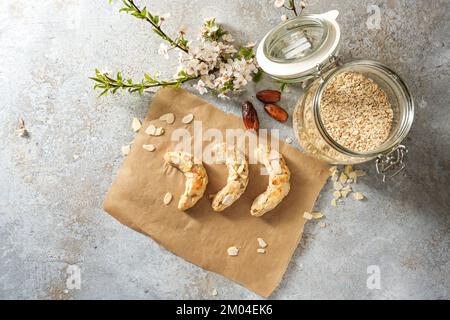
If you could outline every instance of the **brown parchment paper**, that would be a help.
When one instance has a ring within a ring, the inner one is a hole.
[[[280,141],[280,149],[291,171],[291,190],[287,197],[272,211],[259,218],[250,216],[250,207],[254,198],[266,189],[268,181],[267,176],[261,175],[259,165],[250,165],[250,175],[249,184],[246,191],[238,201],[221,213],[215,213],[212,209],[208,195],[216,193],[226,184],[226,166],[218,164],[205,165],[210,180],[204,197],[192,208],[185,213],[178,210],[177,205],[180,195],[184,189],[184,176],[175,169],[165,167],[163,163],[163,154],[174,147],[176,142],[171,142],[171,134],[174,129],[182,127],[192,129],[193,123],[186,125],[181,122],[183,116],[189,113],[195,114],[195,120],[202,120],[203,130],[213,127],[223,130],[227,128],[243,128],[242,120],[234,115],[223,112],[198,97],[180,89],[164,89],[159,91],[153,100],[148,114],[132,145],[131,149],[106,196],[104,203],[104,209],[120,222],[149,236],[169,251],[203,268],[220,274],[244,286],[265,297],[269,296],[279,284],[296,247],[300,241],[305,221],[302,213],[312,210],[316,199],[329,174],[327,165],[306,156],[296,149]],[[143,133],[150,123],[164,127],[166,132],[163,136],[153,137]],[[176,117],[175,124],[169,125],[157,119],[167,112],[173,112]],[[257,253],[257,237],[263,238],[268,244],[265,255]],[[169,190],[175,197],[168,206],[163,204],[163,197]],[[229,246],[239,246],[239,255],[232,257],[226,253]],[[142,144],[153,144],[157,147],[153,153],[142,149]]]

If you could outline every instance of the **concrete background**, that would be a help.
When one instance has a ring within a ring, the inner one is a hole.
[[[119,12],[119,4],[108,5],[108,1],[72,0],[3,0],[0,4],[0,119],[3,124],[0,132],[0,298],[87,299],[122,298],[152,299],[173,298],[211,298],[213,288],[218,289],[218,298],[254,299],[259,296],[224,278],[190,264],[161,248],[152,240],[121,225],[102,211],[102,199],[122,161],[120,147],[134,139],[129,125],[133,116],[144,117],[152,95],[119,94],[113,97],[97,98],[88,79],[96,67],[120,71],[138,77],[145,71],[159,70],[165,76],[173,75],[176,58],[168,61],[156,54],[160,42],[146,24]],[[349,1],[314,1],[310,0],[306,12],[317,13],[336,8],[342,13],[338,19],[343,31],[342,55],[345,61],[354,58],[370,58],[386,63],[399,72],[410,86],[416,100],[416,118],[411,132],[406,141],[410,151],[408,171],[389,184],[382,184],[375,176],[373,163],[361,166],[371,174],[358,184],[358,189],[368,195],[365,202],[348,201],[336,208],[330,207],[331,193],[330,185],[324,189],[316,207],[326,215],[327,228],[320,228],[317,222],[308,223],[301,243],[279,288],[271,297],[279,299],[327,298],[388,299],[412,298],[439,299],[450,298],[450,92],[450,1]],[[160,13],[171,12],[167,25],[170,32],[182,24],[188,27],[190,38],[194,38],[203,18],[215,15],[240,41],[257,40],[279,22],[282,11],[274,8],[271,1],[244,0],[226,1],[142,1]],[[255,89],[251,85],[247,93],[228,102],[219,101],[209,96],[204,97],[221,108],[236,113],[240,112],[239,102],[251,97]],[[368,4],[377,4],[381,10],[381,30],[370,30],[366,25]],[[381,290],[369,290],[366,285],[367,268],[377,264],[381,273]],[[292,88],[281,103],[292,112],[292,106],[301,93],[300,88]],[[292,136],[291,127],[276,124],[260,112],[262,127],[282,127],[284,136]],[[68,270],[81,270],[81,290],[70,287]],[[15,131],[20,115],[24,117],[30,138],[18,138]],[[275,85],[266,80],[255,87],[259,90]]]

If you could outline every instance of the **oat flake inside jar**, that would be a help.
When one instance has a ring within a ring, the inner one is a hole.
[[[401,143],[409,131],[413,121],[414,103],[408,88],[399,76],[387,66],[372,60],[355,60],[338,64],[338,55],[340,39],[340,28],[336,21],[339,12],[334,10],[324,14],[316,15],[302,15],[284,22],[269,32],[262,40],[257,51],[257,59],[261,68],[274,79],[289,83],[299,83],[307,80],[311,81],[296,106],[293,117],[293,127],[300,144],[308,154],[333,164],[354,164],[374,160],[378,171],[385,179],[394,176],[404,169],[407,150]]]

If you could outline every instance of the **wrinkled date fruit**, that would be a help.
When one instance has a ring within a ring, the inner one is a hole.
[[[265,110],[271,117],[280,122],[286,122],[288,118],[289,117],[287,112],[282,108],[279,106],[275,104],[266,104],[264,107]]]
[[[261,90],[263,91],[259,91],[256,95],[257,99],[264,103],[268,104],[273,103],[280,101],[281,97],[281,92],[276,90]]]
[[[247,101],[242,105],[242,116],[244,124],[247,129],[253,129],[257,131],[259,128],[259,122],[258,118],[257,113],[251,102]]]

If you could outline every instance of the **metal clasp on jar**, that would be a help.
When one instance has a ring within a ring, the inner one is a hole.
[[[386,154],[378,156],[375,161],[377,173],[382,176],[382,181],[386,182],[387,179],[391,179],[405,169],[406,165],[406,154],[408,153],[408,149],[403,145],[399,145],[390,152]]]

